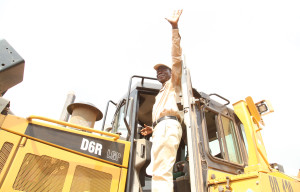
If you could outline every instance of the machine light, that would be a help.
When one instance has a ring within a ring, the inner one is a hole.
[[[257,108],[257,109],[261,116],[267,115],[268,114],[272,112],[274,112],[274,110],[271,104],[268,100],[263,100],[255,104]]]

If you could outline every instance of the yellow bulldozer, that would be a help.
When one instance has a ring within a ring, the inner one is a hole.
[[[65,109],[71,117],[63,120],[57,120],[32,115],[24,118],[13,115],[10,109],[10,102],[3,97],[6,91],[23,80],[25,61],[13,48],[7,41],[1,39],[0,44],[0,155],[0,191],[7,192],[19,191],[34,192],[48,191],[53,192],[66,191],[77,192],[151,192],[151,176],[146,173],[146,168],[150,162],[151,136],[143,136],[139,133],[144,124],[151,125],[152,107],[161,85],[154,78],[141,76],[132,76],[129,82],[128,91],[122,99],[118,102],[109,101],[104,114],[90,103],[79,103],[69,102]],[[264,124],[262,116],[274,112],[270,102],[266,100],[255,102],[249,97],[234,103],[230,106],[230,101],[217,93],[207,94],[193,89],[187,65],[183,62],[182,90],[181,99],[178,105],[184,115],[182,140],[179,147],[176,160],[173,170],[174,192],[300,192],[300,176],[296,177],[289,176],[284,173],[283,166],[275,163],[269,164],[261,133]],[[107,126],[107,111],[111,109],[111,105],[115,105],[112,123]],[[102,119],[102,130],[93,129],[96,120]]]

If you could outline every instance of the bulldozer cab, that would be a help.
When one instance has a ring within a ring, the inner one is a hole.
[[[229,101],[217,94],[209,95],[197,92],[197,90],[191,88],[191,83],[183,80],[183,87],[182,102],[178,104],[179,108],[185,115],[182,125],[183,132],[181,141],[178,149],[176,161],[173,169],[174,191],[180,191],[184,192],[195,191],[207,191],[208,179],[208,169],[225,171],[232,174],[239,174],[244,173],[243,169],[247,163],[247,146],[242,125],[238,118],[234,113],[233,110],[228,108]],[[155,97],[162,86],[153,78],[138,76],[133,76],[130,80],[129,84],[128,95],[121,99],[117,105],[115,114],[111,124],[107,129],[114,133],[120,134],[121,139],[131,142],[130,153],[126,186],[126,191],[151,191],[151,175],[147,175],[146,169],[150,162],[151,140],[151,136],[141,136],[140,131],[145,125],[152,125],[152,108],[155,101]],[[212,99],[213,96],[218,97],[224,100],[225,104],[219,103]],[[131,85],[134,78],[140,81],[133,86]],[[182,77],[188,79],[186,75]]]
[[[299,187],[299,180],[286,176],[280,166],[273,166],[268,163],[265,150],[260,133],[261,127],[264,123],[261,117],[273,111],[272,107],[268,101],[262,101],[255,104],[251,97],[233,104],[233,109],[229,107],[230,101],[219,94],[208,94],[198,91],[192,87],[189,71],[183,63],[182,88],[181,102],[178,105],[180,110],[184,113],[184,120],[182,124],[183,133],[173,170],[174,192],[207,191],[231,191],[235,190],[242,191],[296,191]],[[146,169],[150,162],[151,140],[150,136],[145,137],[140,134],[140,130],[146,125],[152,125],[152,108],[155,101],[155,97],[162,86],[153,78],[138,76],[134,76],[130,79],[128,93],[117,105],[115,114],[110,129],[113,133],[120,134],[120,138],[130,142],[131,143],[126,184],[126,191],[130,192],[143,191],[147,192],[151,191],[151,175],[147,175]],[[132,86],[132,79],[138,79],[138,83]]]
[[[141,129],[144,128],[144,124],[152,126],[152,108],[155,102],[155,97],[158,93],[161,87],[161,85],[154,78],[138,76],[134,76],[130,79],[129,94],[120,100],[116,107],[116,111],[111,124],[107,129],[114,133],[120,134],[120,138],[131,142],[130,154],[126,187],[126,191],[151,191],[151,175],[147,175],[146,169],[150,162],[151,140],[151,136],[144,136],[140,134]],[[187,162],[188,157],[186,141],[186,136],[183,132],[183,138],[180,144],[177,155],[177,163],[174,167],[174,181],[176,187],[176,178],[179,178],[181,186],[185,183],[186,190],[176,190],[179,191],[189,191],[188,167]],[[132,86],[131,85],[132,81],[137,79],[139,82]],[[183,127],[185,127],[183,123]]]

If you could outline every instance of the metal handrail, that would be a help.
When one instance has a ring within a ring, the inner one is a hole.
[[[109,104],[110,103],[114,104],[115,106],[118,105],[114,102],[110,100],[109,100],[106,107],[106,111],[103,119],[102,127],[101,131],[102,130],[103,132],[105,124],[108,110]]]
[[[209,94],[209,96],[213,96],[213,95],[218,97],[226,101],[228,102],[223,105],[227,105],[230,104],[230,101],[227,99],[215,93],[211,93],[213,94]]]
[[[128,123],[126,118],[127,116],[128,105],[129,101],[128,103],[129,100],[131,88],[132,83],[132,79],[135,78],[140,78],[142,79],[141,83],[143,87],[144,83],[144,79],[157,80],[156,78],[148,77],[134,75],[134,76],[131,77],[130,80],[128,88],[128,93],[126,101],[125,111],[124,118],[124,122],[125,124],[129,135],[131,135],[131,131],[129,127],[129,123]]]
[[[59,125],[67,126],[75,128],[82,130],[96,133],[101,134],[108,136],[113,137],[114,140],[120,139],[118,138],[121,137],[117,134],[110,133],[108,132],[100,131],[93,129],[89,128],[74,124],[62,121],[52,119],[40,116],[30,115],[32,116],[27,117],[28,122],[29,121],[32,121],[32,119],[37,119],[50,122],[52,123],[61,124]]]

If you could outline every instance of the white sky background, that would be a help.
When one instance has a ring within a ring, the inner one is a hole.
[[[207,93],[218,93],[234,103],[251,95],[255,102],[265,99],[272,101],[275,112],[264,118],[266,125],[262,132],[270,164],[276,162],[283,165],[286,173],[296,176],[300,167],[299,140],[300,136],[299,113],[300,105],[299,100],[300,28],[300,2],[296,0],[288,0],[274,1],[270,0],[240,1],[226,0],[212,1],[123,1],[109,1],[25,0],[0,0],[0,38],[6,39],[26,61],[24,79],[22,83],[10,89],[4,97],[11,101],[11,108],[16,115],[23,117],[38,115],[59,119],[68,91],[75,91],[77,101],[93,102],[104,114],[107,101],[112,100],[116,102],[126,93],[129,80],[132,75],[141,75],[155,77],[154,63],[170,60],[171,27],[164,18],[172,13],[172,9],[183,8],[183,13],[179,22],[183,51],[185,52],[187,64],[191,71],[193,86],[199,91]],[[102,121],[96,124],[96,128],[100,129]]]

